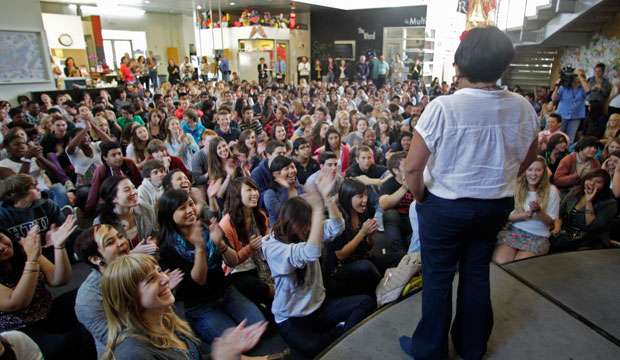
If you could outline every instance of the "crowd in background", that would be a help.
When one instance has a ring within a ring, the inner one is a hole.
[[[46,358],[102,358],[132,359],[138,354],[195,359],[201,355],[200,342],[210,344],[213,359],[227,359],[252,349],[266,329],[273,327],[296,352],[310,359],[376,309],[375,290],[386,269],[395,266],[406,253],[420,250],[414,198],[405,181],[404,162],[418,121],[430,100],[459,91],[456,77],[451,84],[434,79],[428,87],[421,80],[419,60],[407,71],[398,56],[391,65],[373,53],[353,64],[300,60],[298,85],[281,77],[258,84],[240,80],[211,82],[199,80],[170,62],[170,80],[158,87],[148,74],[154,64],[150,59],[124,59],[124,73],[143,63],[139,78],[126,77],[126,83],[114,100],[104,89],[94,96],[85,91],[76,99],[65,93],[33,99],[21,94],[17,107],[0,101],[2,148],[0,155],[0,225],[0,331],[16,343],[32,344],[13,331],[18,330],[32,338]],[[616,246],[619,233],[616,198],[620,198],[620,102],[620,84],[604,77],[605,65],[599,64],[590,80],[580,70],[566,83],[525,93],[518,87],[511,89],[527,98],[540,118],[539,156],[516,181],[513,213],[499,237],[493,260],[499,263],[560,251]],[[67,284],[76,258],[93,268],[79,289],[52,299],[46,287]],[[184,303],[183,320],[170,309],[176,300]],[[378,250],[374,236],[384,234],[385,241]],[[288,349],[269,358],[289,357]]]

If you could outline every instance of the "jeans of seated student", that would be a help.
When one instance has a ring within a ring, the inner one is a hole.
[[[577,141],[576,137],[578,129],[583,119],[562,119],[560,130],[569,136],[570,140],[571,143],[575,143]]]
[[[257,269],[253,269],[247,271],[232,273],[228,276],[231,282],[240,293],[255,304],[263,304],[270,310],[273,299],[270,294],[270,289],[268,284],[259,279]]]
[[[59,184],[55,184],[49,189],[44,192],[48,195],[49,199],[56,203],[57,206],[61,209],[66,206],[71,206],[70,202],[67,195],[67,191],[64,186]]]
[[[235,327],[246,318],[247,320],[247,326],[265,320],[260,310],[249,300],[245,297],[231,284],[222,298],[191,308],[185,310],[185,316],[192,328],[201,339],[208,343],[212,343],[216,337],[220,336],[226,329]]]
[[[149,76],[152,87],[155,89],[158,87],[159,87],[158,79],[158,75],[157,71],[149,71]]]
[[[414,200],[410,207],[409,214],[409,218],[412,230],[411,238],[409,248],[407,252],[409,253],[420,252],[420,246],[419,225],[417,212],[416,207],[416,201]]]
[[[70,181],[70,179],[64,172],[57,155],[56,153],[51,152],[46,155],[46,158],[52,162],[57,167],[58,171],[55,173],[57,177],[62,184],[64,184],[68,181]]]
[[[376,292],[376,288],[379,282],[388,268],[397,266],[400,261],[405,254],[396,252],[390,252],[386,254],[374,255],[369,259],[360,260],[341,266],[334,275],[334,279],[342,284],[346,289],[347,295],[366,294],[374,298]]]
[[[52,302],[52,306],[51,311],[48,317],[20,330],[29,336],[32,340],[36,342],[40,349],[44,359],[95,359],[97,355],[94,341],[91,335],[86,328],[78,322],[74,312],[75,300],[78,288],[58,296]]]
[[[313,358],[323,350],[343,333],[349,330],[368,316],[375,310],[376,300],[365,295],[358,295],[336,299],[326,298],[320,308],[315,311],[311,314],[304,317],[300,317],[290,318],[281,323],[277,324],[281,336],[289,345],[306,357]],[[346,322],[343,328],[336,327],[342,321]]]
[[[428,192],[425,201],[417,204],[417,212],[420,226],[421,252],[424,281],[424,291],[422,291],[422,316],[412,337],[412,354],[415,359],[441,359],[449,357],[448,334],[451,328],[452,341],[457,352],[463,359],[481,359],[486,351],[493,324],[493,317],[490,294],[489,268],[498,233],[505,224],[514,203],[513,198],[486,200],[465,198],[453,200],[442,199]],[[459,267],[458,293],[455,318],[451,327],[452,314],[452,286],[457,263]]]
[[[390,209],[385,212],[383,217],[384,233],[386,238],[390,243],[390,252],[399,252],[406,253],[409,247],[409,240],[412,230],[409,218],[398,213],[397,209]]]
[[[206,84],[208,81],[208,75],[206,74],[202,74],[201,77],[202,81]]]

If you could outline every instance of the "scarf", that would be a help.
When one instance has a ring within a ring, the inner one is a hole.
[[[187,241],[178,233],[174,231],[172,242],[177,253],[184,259],[193,263],[195,254],[195,246],[191,242]],[[205,229],[203,229],[203,239],[206,245],[205,250],[207,258],[208,269],[210,270],[215,267],[220,265],[221,261],[221,256],[216,246],[209,238],[209,232]]]

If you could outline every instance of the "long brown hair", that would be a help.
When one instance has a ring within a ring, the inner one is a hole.
[[[138,164],[139,163],[145,160],[149,155],[147,149],[147,145],[151,137],[149,129],[143,125],[138,125],[133,128],[131,132],[131,143],[133,144]],[[137,131],[139,128],[143,128],[147,131],[148,138],[145,142],[137,137]]]
[[[224,163],[219,157],[217,153],[217,147],[220,142],[227,142],[221,137],[217,136],[210,141],[208,145],[208,171],[210,180],[216,180],[221,178],[225,176]],[[229,158],[230,156],[230,148],[229,150]]]
[[[226,213],[230,214],[231,223],[235,229],[240,242],[245,245],[249,244],[250,237],[247,229],[246,228],[246,220],[243,209],[241,189],[243,184],[257,191],[258,191],[258,186],[253,179],[246,177],[240,177],[233,180],[229,183],[227,194],[224,206]],[[264,235],[267,231],[266,218],[265,214],[260,210],[259,206],[252,209],[252,215],[260,233]]]
[[[275,238],[279,241],[288,244],[294,244],[306,241],[306,234],[311,224],[312,210],[309,204],[300,196],[286,199],[280,210],[278,218],[273,226],[272,231]],[[303,284],[306,270],[308,268],[304,267],[296,270],[297,281],[298,285]]]

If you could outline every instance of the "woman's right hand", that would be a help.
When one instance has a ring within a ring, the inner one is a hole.
[[[204,250],[206,246],[206,244],[203,237],[203,231],[202,226],[200,221],[196,221],[192,227],[188,240],[195,246],[196,250]]]
[[[363,223],[361,231],[363,231],[365,235],[372,235],[377,231],[378,227],[378,220],[373,218],[374,219],[368,219]]]
[[[36,225],[28,231],[26,238],[20,238],[20,243],[26,254],[27,261],[38,261],[41,255],[41,243],[39,233],[39,227]]]
[[[258,235],[254,235],[250,240],[250,245],[252,249],[252,250],[257,251],[261,249],[262,247],[262,237]]]

